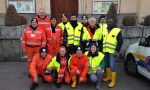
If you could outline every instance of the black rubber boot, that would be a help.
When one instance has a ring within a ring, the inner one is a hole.
[[[30,88],[30,90],[35,90],[38,86],[38,84],[37,83],[33,83]]]
[[[61,83],[59,83],[55,82],[55,86],[58,88],[62,87],[61,86]]]
[[[28,78],[31,78],[31,76],[32,75],[28,74]]]

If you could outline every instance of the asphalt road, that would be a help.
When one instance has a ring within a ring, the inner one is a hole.
[[[27,63],[25,62],[0,62],[0,90],[29,90],[31,83],[30,79],[28,78],[27,69]],[[117,62],[117,83],[116,87],[112,88],[108,88],[107,85],[109,83],[102,83],[102,87],[101,90],[150,90],[150,80],[147,79],[143,77],[137,78],[130,76],[126,74],[123,67],[123,63],[121,62]],[[41,80],[39,83],[39,87],[35,90],[72,90],[69,85],[63,84],[62,87],[59,89],[57,89],[53,83],[49,84],[43,84]],[[87,83],[87,84],[78,85],[76,89],[73,89],[76,90],[95,90],[95,85],[91,83]]]

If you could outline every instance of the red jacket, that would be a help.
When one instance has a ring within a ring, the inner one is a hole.
[[[42,19],[37,16],[36,17],[38,21],[38,27],[42,28],[44,31],[45,33],[46,29],[46,26],[49,25],[50,25],[50,18],[46,17],[43,19]]]
[[[40,54],[36,54],[35,56],[34,54],[34,57],[30,67],[30,73],[32,77],[37,78],[38,76],[38,74],[45,74],[45,71],[48,65],[51,61],[52,60],[52,56],[48,54],[47,55],[45,59],[42,59],[40,56]]]
[[[52,33],[52,30],[51,25],[48,25],[46,28],[46,32],[47,44],[50,45],[58,46],[63,43],[63,32],[60,26],[56,26],[55,31],[55,33]]]
[[[30,27],[27,27],[24,32],[22,38],[22,47],[25,52],[27,48],[26,49],[27,45],[30,46],[34,46],[32,47],[36,46],[41,47],[45,47],[46,45],[46,38],[45,34],[42,29],[41,30],[38,26],[36,30],[34,30]]]
[[[88,71],[88,59],[86,55],[84,54],[83,53],[81,58],[78,58],[77,54],[73,54],[75,55],[72,55],[72,57],[70,61],[70,69],[79,70],[81,74],[82,77],[85,77]]]

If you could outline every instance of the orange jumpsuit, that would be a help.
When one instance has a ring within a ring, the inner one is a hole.
[[[30,71],[31,77],[32,80],[36,78],[38,78],[38,74],[39,76],[43,76],[42,77],[46,82],[50,83],[52,80],[52,76],[50,75],[45,75],[45,71],[47,67],[47,65],[51,62],[52,58],[52,56],[51,56],[48,54],[47,54],[45,59],[42,59],[40,56],[40,54],[36,54],[35,56],[34,54],[34,57],[30,67]]]
[[[28,71],[30,67],[30,65],[34,55],[38,53],[39,53],[39,49],[42,47],[45,47],[46,45],[46,38],[45,34],[42,29],[41,29],[37,27],[36,31],[35,29],[34,31],[31,27],[27,27],[24,32],[22,38],[22,45],[23,51],[26,51],[27,52],[28,62]]]
[[[60,76],[64,75],[65,82],[68,84],[70,84],[71,79],[70,74],[68,70],[68,62],[67,57],[60,57],[60,69],[58,73],[58,76],[57,83],[61,83],[63,79],[64,78]],[[69,59],[69,58],[68,57],[68,59]]]
[[[50,18],[47,17],[47,16],[43,19],[39,18],[39,16],[36,16],[36,17],[38,21],[38,27],[42,28],[44,31],[45,33],[46,29],[46,26],[49,25],[50,25]]]
[[[74,54],[71,59],[70,62],[70,69],[71,69],[70,73],[71,77],[73,77],[77,75],[76,72],[78,69],[80,73],[78,76],[80,77],[78,78],[82,77],[83,78],[83,82],[85,82],[87,80],[86,75],[88,71],[88,59],[86,55],[84,54],[83,53],[81,58],[78,58],[77,54]],[[78,81],[79,81],[79,80],[78,79]]]
[[[52,56],[56,56],[58,54],[60,46],[60,44],[63,44],[63,32],[60,26],[56,26],[55,31],[55,33],[52,32],[52,28],[51,25],[48,25],[46,29],[46,35],[47,41],[48,53],[52,55]]]

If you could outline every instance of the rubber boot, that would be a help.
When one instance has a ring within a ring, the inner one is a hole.
[[[61,83],[57,83],[57,81],[55,81],[55,85],[58,89],[59,88],[61,87]]]
[[[115,86],[116,82],[116,72],[112,72],[112,79],[109,85],[108,86],[108,87],[113,88]]]
[[[73,76],[72,79],[72,85],[71,86],[72,88],[76,88],[76,84],[77,84],[76,80],[76,76]]]
[[[106,68],[106,78],[103,79],[104,82],[112,80],[111,79],[111,69],[110,68]]]
[[[38,84],[37,83],[33,83],[30,88],[30,90],[35,90],[38,86]]]

